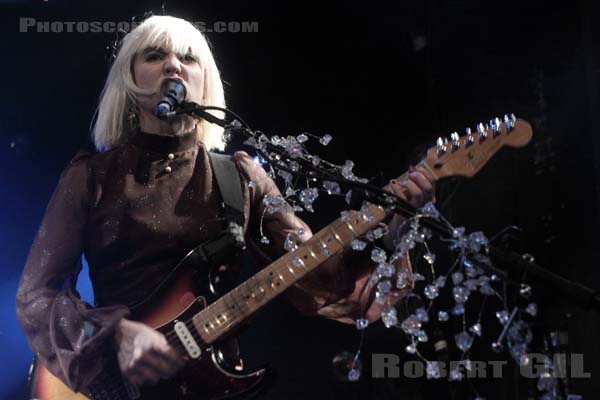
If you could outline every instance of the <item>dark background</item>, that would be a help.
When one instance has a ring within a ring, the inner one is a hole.
[[[335,140],[319,153],[335,162],[354,159],[360,176],[372,176],[381,170],[388,179],[399,174],[437,138],[510,112],[533,123],[534,139],[526,149],[502,151],[474,179],[440,182],[438,196],[440,207],[453,224],[493,235],[507,225],[519,225],[524,231],[510,242],[515,250],[532,253],[540,265],[596,289],[600,288],[597,239],[600,150],[598,111],[599,51],[598,5],[591,0],[566,2],[445,0],[412,1],[244,2],[206,0],[199,3],[176,1],[166,3],[166,13],[195,21],[258,21],[258,33],[207,33],[224,80],[228,104],[254,127],[272,134],[331,133]],[[3,363],[0,391],[8,400],[25,398],[27,369],[31,355],[14,317],[14,294],[27,252],[60,172],[79,147],[88,145],[89,124],[108,70],[106,46],[116,37],[112,33],[19,33],[19,18],[32,17],[40,21],[126,21],[149,10],[161,15],[161,1],[4,1],[0,1],[1,62],[0,177],[1,186],[0,223],[0,343]],[[304,318],[282,299],[261,316],[246,340],[279,370],[279,381],[267,398],[403,398],[474,398],[466,383],[449,388],[445,382],[363,379],[357,384],[343,384],[332,379],[331,358],[341,351],[356,348],[358,335],[353,328],[326,321]],[[593,378],[572,381],[572,391],[593,399],[600,390],[599,348],[600,324],[597,313],[581,310],[556,293],[541,291],[539,326],[569,331],[571,353],[585,353],[585,368]],[[487,399],[518,399],[531,393],[531,384],[511,375],[499,380],[475,380],[472,385]],[[370,352],[401,353],[406,343],[399,331],[385,330],[377,323],[367,334],[366,360]],[[325,213],[308,219],[318,227],[333,219],[335,214]],[[492,321],[489,330],[496,336],[500,327]],[[82,283],[83,297],[89,296],[89,284]]]

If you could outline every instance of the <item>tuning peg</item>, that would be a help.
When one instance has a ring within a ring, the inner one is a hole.
[[[451,133],[450,137],[452,145],[452,151],[456,151],[459,148],[460,144],[460,138],[457,132],[452,132],[454,133]]]
[[[516,122],[516,118],[514,114],[510,113],[512,114],[505,114],[504,117],[504,122],[506,126],[506,128],[507,134],[511,132],[514,127]]]
[[[492,131],[493,135],[494,138],[498,136],[501,133],[500,128],[501,123],[500,119],[496,117],[496,118],[490,120],[489,125]]]
[[[474,139],[473,138],[471,129],[467,127],[465,131],[466,135],[466,137],[465,146],[468,147],[474,143]]]
[[[440,137],[436,140],[437,151],[437,155],[440,156],[446,153],[447,149],[447,146],[446,146],[448,142],[447,139]]]
[[[477,126],[477,130],[479,134],[479,141],[482,142],[487,138],[487,133],[486,128],[483,123],[479,123]]]

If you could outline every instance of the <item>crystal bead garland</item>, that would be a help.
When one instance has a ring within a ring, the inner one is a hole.
[[[483,330],[499,329],[501,333],[490,346],[496,353],[506,350],[519,365],[529,365],[528,347],[532,340],[532,334],[527,321],[538,316],[537,304],[533,301],[532,287],[524,283],[520,288],[519,297],[524,304],[523,308],[509,308],[507,295],[498,276],[486,273],[480,266],[491,265],[487,252],[489,241],[482,232],[469,232],[463,227],[453,227],[431,202],[406,221],[401,231],[390,233],[396,247],[388,251],[378,246],[378,241],[388,233],[385,226],[375,226],[360,238],[355,238],[349,246],[354,252],[366,252],[373,262],[374,267],[366,286],[373,292],[374,301],[382,306],[381,321],[388,328],[397,328],[408,337],[409,343],[405,348],[406,352],[424,362],[427,379],[445,379],[459,381],[468,378],[464,373],[471,364],[468,354],[475,340],[480,340]],[[272,246],[271,241],[263,231],[264,216],[273,213],[313,212],[320,195],[324,194],[351,198],[350,191],[344,193],[335,177],[364,183],[368,181],[355,175],[355,163],[348,159],[341,165],[337,165],[307,151],[313,141],[318,146],[327,146],[333,139],[330,134],[319,136],[306,132],[295,135],[275,135],[270,137],[258,132],[244,143],[257,149],[259,161],[268,172],[268,176],[283,183],[283,195],[263,197],[263,212],[260,222],[260,245]],[[428,360],[419,352],[419,345],[430,341],[427,331],[433,324],[445,324],[449,327],[456,321],[460,327],[449,340],[462,354],[460,368],[450,370],[436,361]],[[360,379],[362,367],[360,357],[362,341],[369,322],[363,315],[355,320],[355,328],[360,332],[361,342],[356,353],[347,352],[339,353],[333,360],[334,373],[343,381],[350,382]],[[421,224],[422,218],[429,218],[447,226],[452,234],[452,238],[442,239],[456,255],[456,262],[441,275],[437,264],[439,259],[428,245],[433,233]],[[401,291],[407,291],[412,285],[417,285],[410,296],[420,299],[421,306],[408,315],[400,313],[394,305],[399,298]],[[557,398],[551,368],[538,376],[537,385],[545,400]],[[423,252],[413,271],[395,267],[413,250]],[[489,326],[482,326],[482,314],[488,298],[491,305],[500,298],[502,305],[486,310],[498,319]],[[303,232],[286,236],[283,246],[286,251],[295,251],[302,241]],[[318,168],[321,175],[333,177],[319,181],[310,177],[311,168]],[[451,298],[452,304],[443,310],[436,306],[440,298]],[[473,304],[478,295],[483,299],[478,313]],[[253,181],[248,183],[248,190],[255,190],[261,182]],[[291,264],[300,266],[303,260],[293,256]],[[329,256],[329,249],[323,248],[320,255]],[[351,215],[345,211],[341,213],[342,220]],[[361,208],[362,217],[370,218]],[[298,178],[297,173],[305,173],[304,178]]]

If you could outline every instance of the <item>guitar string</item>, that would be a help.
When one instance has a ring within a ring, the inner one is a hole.
[[[224,296],[215,301],[211,306],[214,306],[217,302],[221,302],[220,310],[224,310],[219,314],[215,315],[219,310],[209,311],[206,319],[214,319],[218,320],[220,315],[228,314],[233,318],[228,320],[227,325],[218,324],[216,331],[209,335],[216,336],[215,340],[224,334],[233,326],[247,317],[242,311],[239,304],[232,293],[238,291],[240,287],[245,287],[252,280],[256,281],[256,277],[260,274],[266,274],[267,269],[263,269],[259,273],[240,285]],[[292,276],[292,283],[288,284],[283,280],[283,289],[277,289],[273,286],[274,281],[266,281],[267,285],[274,293],[270,295],[265,291],[265,297],[253,311],[245,300],[243,302],[244,306],[252,313],[257,310],[298,281],[317,266],[331,257],[333,255],[323,256],[320,252],[316,252],[322,256],[327,258],[320,260],[308,272],[303,264],[306,272],[300,277]],[[319,239],[323,236],[333,233],[333,236],[340,235],[339,228],[346,228],[347,232],[351,232],[342,219],[338,219],[330,225],[330,232],[326,232],[320,235],[316,235],[312,238],[314,242],[304,248],[314,250],[310,247],[316,243],[320,245]],[[187,320],[183,321],[194,339],[203,344],[207,344],[194,323],[194,319],[197,315]],[[179,339],[177,333],[170,331],[165,335],[169,342],[178,343],[178,347],[185,348]],[[273,266],[271,269],[276,269],[285,270],[284,266],[289,266],[284,257],[280,260],[282,267]],[[237,307],[232,309],[226,302],[225,298],[231,298]],[[276,272],[270,271],[269,275],[273,276]],[[351,240],[356,235],[351,233]],[[336,253],[342,249],[336,249]],[[261,287],[260,283],[255,286]],[[357,220],[357,225],[361,222]],[[309,251],[309,253],[314,253],[314,251]]]
[[[209,312],[209,318],[214,318],[218,320],[218,315],[228,314],[234,318],[229,320],[227,325],[217,325],[217,329],[216,332],[211,333],[211,336],[221,336],[229,330],[229,328],[245,318],[247,317],[242,311],[239,304],[234,296],[225,295],[232,298],[232,299],[237,306],[239,311],[236,311],[226,304],[225,296],[216,301],[222,301],[221,310],[226,309],[215,317],[217,311]],[[257,310],[277,295],[278,295],[311,271],[308,271],[299,278],[296,276],[290,275],[292,279],[292,283],[288,284],[284,281],[284,289],[278,289],[273,286],[273,281],[265,282],[271,289],[275,293],[269,294],[265,294],[265,299],[256,307],[254,309],[250,308],[248,303],[244,301],[242,304],[252,313]],[[318,239],[321,239],[321,236],[327,236],[327,234],[339,235],[339,228],[345,227],[341,220],[336,220],[331,224],[330,229],[331,232],[326,232],[320,235],[315,235],[313,244],[315,242],[319,243]],[[192,317],[192,319],[183,322],[185,323],[194,338],[204,344],[204,340],[196,328]],[[229,294],[239,290],[239,288],[244,286],[252,280],[256,282],[256,275],[244,283],[230,292]],[[177,341],[174,339],[178,339],[177,334],[173,332],[166,333],[172,341]],[[283,262],[283,266],[290,266],[284,261],[288,261],[282,258]],[[326,260],[317,260],[318,262],[315,267]],[[266,273],[266,269],[259,272],[264,275]],[[189,323],[193,324],[190,330]],[[273,271],[271,271],[269,275],[273,275]],[[262,285],[254,283],[259,287]],[[306,247],[310,250],[310,245]],[[280,267],[280,270],[286,268]],[[337,253],[341,248],[336,250]],[[274,266],[272,269],[276,269]]]

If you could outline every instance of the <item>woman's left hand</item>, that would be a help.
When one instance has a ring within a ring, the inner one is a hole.
[[[429,202],[435,202],[435,185],[436,179],[424,169],[418,166],[416,167],[411,167],[405,179],[393,179],[384,189],[393,193],[416,208],[420,208]],[[393,240],[396,239],[396,234],[398,230],[407,219],[399,214],[395,214],[388,225],[389,232],[384,239],[384,243],[388,249],[392,249],[394,246]]]

